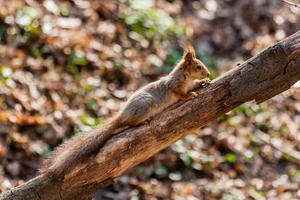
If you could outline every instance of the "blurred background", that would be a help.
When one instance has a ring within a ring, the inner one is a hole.
[[[274,43],[296,32],[300,27],[300,9],[289,5],[279,0],[205,0],[201,1],[183,0],[54,0],[0,0],[0,188],[1,192],[18,185],[35,176],[42,159],[50,155],[54,147],[67,140],[74,134],[89,130],[94,126],[102,123],[120,108],[128,96],[139,87],[169,72],[181,57],[182,51],[177,44],[179,40],[189,40],[195,47],[197,54],[210,69],[214,78],[220,75]],[[252,199],[300,199],[300,84],[296,84],[293,88],[259,105],[248,103],[241,106],[207,125],[196,134],[189,135],[123,175],[111,186],[98,192],[95,199],[130,200],[144,199],[149,200],[171,199],[176,200],[216,199],[229,200]]]

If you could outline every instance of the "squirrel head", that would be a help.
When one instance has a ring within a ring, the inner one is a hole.
[[[198,59],[196,57],[194,48],[192,46],[188,45],[189,46],[185,46],[184,49],[185,52],[181,62],[181,67],[182,67],[184,71],[188,72],[191,78],[196,79],[196,78],[199,79],[205,78],[209,76],[209,71],[205,64]]]

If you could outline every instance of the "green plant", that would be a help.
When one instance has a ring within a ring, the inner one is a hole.
[[[0,83],[1,83],[6,86],[11,86],[11,85],[13,81],[11,78],[12,72],[12,71],[9,67],[5,66],[0,66]]]
[[[157,37],[160,38],[165,38],[173,34],[177,35],[181,35],[185,33],[184,27],[177,25],[174,19],[167,13],[163,10],[153,7],[153,2],[150,0],[142,0],[140,1],[132,0],[126,2],[129,3],[129,9],[125,12],[120,15],[120,17],[123,22],[130,30],[139,34],[146,38],[146,39],[151,40]]]
[[[96,111],[99,107],[96,100],[92,99],[90,99],[87,103],[87,109],[92,111]]]
[[[86,58],[85,54],[81,53],[71,53],[73,54],[69,55],[68,60],[66,67],[66,71],[74,75],[77,75],[79,72],[79,66],[86,66],[88,64],[88,60]]]
[[[21,32],[24,32],[24,36],[28,38],[32,37],[30,36],[33,35],[40,35],[41,31],[41,28],[38,19],[37,19],[39,14],[38,10],[34,8],[30,7],[24,7],[17,12],[16,21],[20,28],[21,28]]]

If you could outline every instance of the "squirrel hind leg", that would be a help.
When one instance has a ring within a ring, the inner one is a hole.
[[[123,112],[122,115],[121,120],[122,118],[122,124],[125,124],[129,126],[134,126],[139,125],[148,121],[151,120],[154,111],[152,110],[154,109],[152,105],[147,105],[149,106],[134,106],[126,108]]]

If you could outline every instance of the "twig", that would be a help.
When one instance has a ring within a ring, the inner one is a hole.
[[[300,5],[296,3],[286,0],[280,0],[283,2],[291,6],[295,7],[300,8]]]

